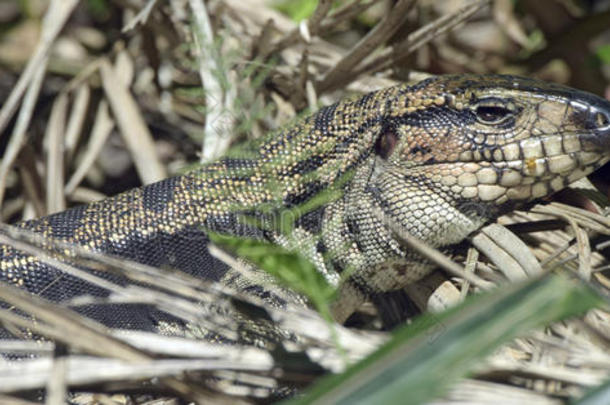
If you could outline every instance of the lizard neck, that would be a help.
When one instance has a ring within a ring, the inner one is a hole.
[[[282,209],[297,207],[332,186],[342,176],[363,163],[373,153],[376,140],[383,126],[383,115],[392,93],[400,89],[395,87],[350,100],[345,100],[321,109],[314,115],[304,118],[286,130],[279,132],[243,157],[222,159],[184,176],[183,181],[187,183],[176,189],[187,190],[193,195],[182,199],[193,203],[193,217],[203,219],[214,219],[220,216],[230,217],[239,212],[273,213]]]

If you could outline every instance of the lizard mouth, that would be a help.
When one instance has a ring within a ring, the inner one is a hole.
[[[571,183],[589,174],[610,160],[610,151],[607,135],[592,132],[587,134],[578,133],[533,137],[496,147],[492,150],[482,150],[480,160],[470,151],[455,162],[436,162],[434,179],[465,199],[474,199],[499,205],[511,201],[526,201],[547,196],[566,187]]]
[[[463,162],[476,161],[505,162],[523,160],[541,159],[545,158],[549,159],[576,154],[583,154],[583,161],[587,161],[593,158],[593,154],[600,157],[604,155],[610,156],[610,126],[605,130],[593,130],[585,132],[576,132],[556,134],[546,134],[534,135],[524,139],[500,145],[482,145],[474,150],[468,150],[461,153],[457,160]]]
[[[588,133],[579,135],[579,138],[585,149],[594,151],[598,151],[603,154],[610,155],[610,122],[606,127],[595,130]]]

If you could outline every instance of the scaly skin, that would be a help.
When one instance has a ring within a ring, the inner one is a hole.
[[[172,266],[201,277],[235,285],[235,274],[207,253],[205,229],[261,238],[293,248],[300,248],[329,280],[339,286],[339,297],[332,307],[336,319],[343,322],[369,294],[398,289],[421,278],[433,268],[424,260],[401,245],[374,212],[375,206],[410,233],[434,247],[445,247],[458,243],[485,224],[518,207],[562,189],[610,160],[610,103],[598,97],[569,88],[518,77],[463,75],[433,78],[412,86],[400,85],[326,107],[254,147],[247,157],[223,159],[200,170],[65,212],[18,225],[50,237],[157,266]],[[0,246],[0,278],[56,301],[85,293],[104,295],[104,291],[65,275],[7,246]],[[298,218],[292,235],[281,235],[271,230],[239,223],[236,216],[244,211],[269,224],[275,212],[301,205],[348,175],[350,180],[341,185],[342,197]],[[103,313],[83,312],[112,326],[146,328],[150,325],[127,320],[114,325]],[[262,287],[240,283],[240,287],[264,295]],[[339,277],[342,271],[349,271],[349,277]]]

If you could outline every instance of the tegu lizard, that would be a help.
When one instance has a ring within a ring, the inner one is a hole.
[[[114,197],[17,225],[53,238],[151,265],[172,267],[202,278],[220,282],[230,280],[228,266],[211,256],[206,249],[209,231],[250,236],[289,246],[287,239],[313,241],[301,250],[338,289],[338,297],[332,308],[336,320],[343,322],[370,294],[399,289],[425,276],[434,266],[402,245],[374,211],[378,210],[409,233],[435,248],[452,246],[502,214],[553,193],[582,178],[610,160],[610,103],[600,97],[570,88],[521,77],[494,75],[453,75],[430,78],[414,85],[401,84],[327,106],[252,146],[246,156],[222,159],[189,173],[126,192]],[[63,273],[7,246],[0,246],[0,279],[56,301],[84,294],[104,295],[100,289]],[[291,237],[239,220],[241,213],[267,218],[272,213],[302,205],[326,189],[338,183],[342,196],[296,218]],[[147,313],[137,313],[130,319],[118,321],[114,314],[92,310],[86,314],[111,326],[149,328]]]

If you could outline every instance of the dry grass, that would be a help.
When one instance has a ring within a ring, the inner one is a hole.
[[[589,49],[608,47],[608,12],[583,13],[552,0],[543,11],[534,2],[486,1],[455,2],[359,0],[331,7],[333,2],[320,0],[310,17],[298,24],[261,0],[191,1],[119,1],[104,3],[101,11],[73,1],[51,0],[47,8],[31,0],[27,16],[14,2],[15,21],[5,21],[0,44],[0,91],[4,100],[0,114],[0,220],[9,222],[39,216],[178,173],[190,162],[211,160],[223,154],[232,143],[261,136],[293,119],[295,115],[354,93],[363,93],[406,80],[416,81],[432,73],[472,71],[518,73],[567,83],[598,93],[608,92],[608,65],[583,67],[584,56],[593,57]],[[32,252],[57,267],[111,290],[113,300],[152,304],[196,326],[183,337],[111,331],[76,315],[60,305],[50,305],[0,284],[1,299],[40,320],[34,326],[12,310],[0,309],[0,321],[14,330],[20,325],[56,343],[0,340],[0,352],[36,353],[40,357],[0,366],[0,403],[37,403],[36,390],[46,388],[48,404],[63,403],[67,389],[76,392],[75,403],[121,403],[174,404],[176,397],[206,403],[265,402],[292,392],[288,387],[305,388],[323,372],[344,370],[347,361],[361,359],[388,339],[388,333],[329,325],[316,313],[299,306],[278,309],[208,282],[67,247],[78,254],[77,262],[99,270],[116,272],[142,284],[127,288],[109,283],[45,253],[38,238],[2,226],[0,241]],[[436,251],[430,253],[445,268],[408,290],[420,309],[436,311],[451,307],[483,288],[558,270],[572,272],[607,295],[610,283],[607,277],[610,224],[607,207],[594,213],[593,202],[580,197],[571,199],[588,210],[556,202],[507,216],[473,237],[467,256],[446,264]],[[610,321],[608,312],[597,308],[579,319],[557,323],[503,346],[437,403],[562,403],[609,378]],[[203,330],[233,337],[254,309],[259,307],[287,338],[282,349],[292,352],[300,367],[261,344],[226,346],[196,338]],[[585,180],[578,187],[593,187]],[[601,177],[601,189],[609,183]]]

